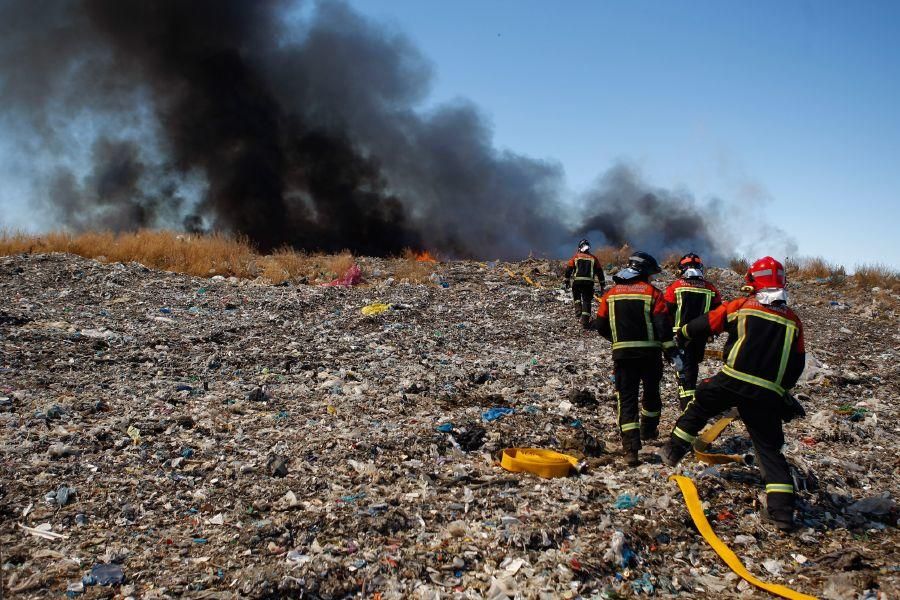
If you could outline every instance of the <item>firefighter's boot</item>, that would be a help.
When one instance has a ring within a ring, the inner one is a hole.
[[[795,529],[796,525],[794,519],[794,494],[790,493],[770,493],[766,494],[766,504],[763,510],[763,516],[775,526],[779,530],[783,532],[789,532]]]
[[[670,467],[675,467],[686,454],[691,447],[683,441],[673,438],[664,446],[660,452],[660,456],[664,464]]]
[[[641,442],[638,430],[634,429],[633,430],[622,432],[622,436],[623,452],[627,466],[632,467],[638,466],[640,463],[638,452],[641,447]]]

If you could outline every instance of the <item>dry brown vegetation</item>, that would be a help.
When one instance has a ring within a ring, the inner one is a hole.
[[[896,271],[885,265],[881,264],[868,264],[857,266],[853,276],[854,281],[861,287],[866,288],[878,287],[884,290],[889,290],[895,292],[900,292],[900,271]]]
[[[744,257],[735,256],[731,258],[729,262],[729,268],[733,271],[739,274],[743,275],[749,269],[750,263],[748,259]]]
[[[844,266],[830,262],[820,257],[806,257],[798,258],[790,257],[784,261],[787,276],[789,280],[808,281],[827,285],[831,287],[840,287],[852,282],[864,289],[877,287],[890,292],[900,292],[900,271],[882,264],[869,264],[857,266],[853,274],[849,276]],[[734,271],[742,275],[749,267],[749,260],[744,257],[735,257],[730,260],[729,267]]]
[[[635,249],[626,244],[619,248],[609,246],[592,249],[593,253],[598,259],[604,268],[624,266],[627,262],[629,257]]]
[[[31,235],[13,232],[0,234],[0,255],[35,253],[66,252],[104,262],[138,262],[148,267],[198,276],[222,275],[249,278],[261,277],[274,283],[292,280],[325,281],[338,277],[354,264],[354,257],[347,251],[335,255],[310,254],[284,248],[263,256],[244,238],[215,233],[203,235],[183,234],[159,230],[143,230],[129,233],[89,232],[77,234],[54,232],[41,235]]]
[[[162,230],[142,230],[128,233],[90,232],[75,234],[64,232],[52,232],[40,235],[32,235],[16,232],[0,232],[0,256],[15,254],[65,252],[104,262],[138,262],[151,268],[205,277],[216,275],[255,278],[259,277],[276,284],[291,281],[317,283],[330,281],[341,276],[356,263],[356,259],[348,249],[336,254],[307,253],[289,248],[282,248],[263,255],[246,239],[217,233],[201,235],[185,234]],[[420,261],[420,253],[410,250],[402,256],[388,261],[388,269],[398,281],[427,283],[433,271],[433,263]]]
[[[247,239],[216,233],[200,235],[178,233],[162,230],[142,230],[128,233],[87,232],[76,234],[61,232],[33,235],[16,232],[0,232],[0,256],[25,253],[66,252],[104,262],[138,262],[152,268],[206,277],[214,275],[233,276],[244,278],[262,278],[273,283],[296,281],[312,283],[330,281],[340,276],[356,263],[356,258],[347,250],[337,254],[308,253],[288,248],[279,249],[268,254],[260,254]],[[808,258],[787,258],[785,265],[789,279],[801,281],[813,281],[835,287],[851,282],[864,289],[877,287],[888,292],[900,292],[900,272],[882,264],[858,265],[854,273],[848,276],[843,266],[831,263],[821,258]],[[409,249],[402,256],[388,260],[386,266],[396,280],[423,283],[429,282],[435,263],[422,260],[423,252]],[[626,244],[620,248],[606,247],[595,249],[594,253],[605,268],[617,267],[625,264],[633,249]],[[738,256],[730,259],[728,267],[742,275],[749,266],[748,258]],[[673,254],[666,257],[662,263],[667,269],[677,264],[678,257]]]

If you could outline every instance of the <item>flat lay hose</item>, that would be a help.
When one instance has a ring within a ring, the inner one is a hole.
[[[549,450],[537,448],[507,448],[502,451],[501,466],[509,472],[530,472],[543,478],[566,477],[579,462],[576,457]]]
[[[682,493],[689,512],[697,529],[712,548],[733,571],[749,583],[772,594],[793,600],[818,600],[813,596],[804,594],[780,585],[767,583],[758,579],[747,570],[735,553],[724,544],[714,533],[703,511],[695,485],[690,478],[679,475],[673,475],[668,478],[678,485]]]

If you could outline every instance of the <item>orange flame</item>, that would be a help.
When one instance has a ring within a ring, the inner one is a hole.
[[[437,261],[431,254],[428,250],[424,250],[415,254],[415,259],[417,262],[421,262],[436,263]]]

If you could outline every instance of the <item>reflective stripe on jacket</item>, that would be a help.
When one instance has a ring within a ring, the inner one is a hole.
[[[601,284],[605,284],[605,276],[598,260],[595,256],[589,253],[578,252],[568,261],[565,275],[566,279],[570,279],[574,273],[574,282],[593,282],[595,276]]]
[[[701,279],[688,279],[680,278],[669,285],[664,294],[665,299],[673,316],[674,326],[680,327],[699,316],[705,314],[721,305],[722,301],[720,294],[713,284]]]
[[[681,329],[688,338],[702,337],[727,331],[728,338],[723,350],[724,362],[723,373],[741,384],[736,386],[746,395],[751,395],[761,388],[780,395],[794,386],[802,371],[805,363],[805,352],[802,322],[788,306],[761,305],[753,296],[732,301],[691,321]]]
[[[613,285],[601,298],[597,314],[597,329],[612,342],[613,358],[618,359],[641,356],[650,351],[656,351],[673,345],[668,311],[662,293],[647,282],[642,281],[634,283]]]

